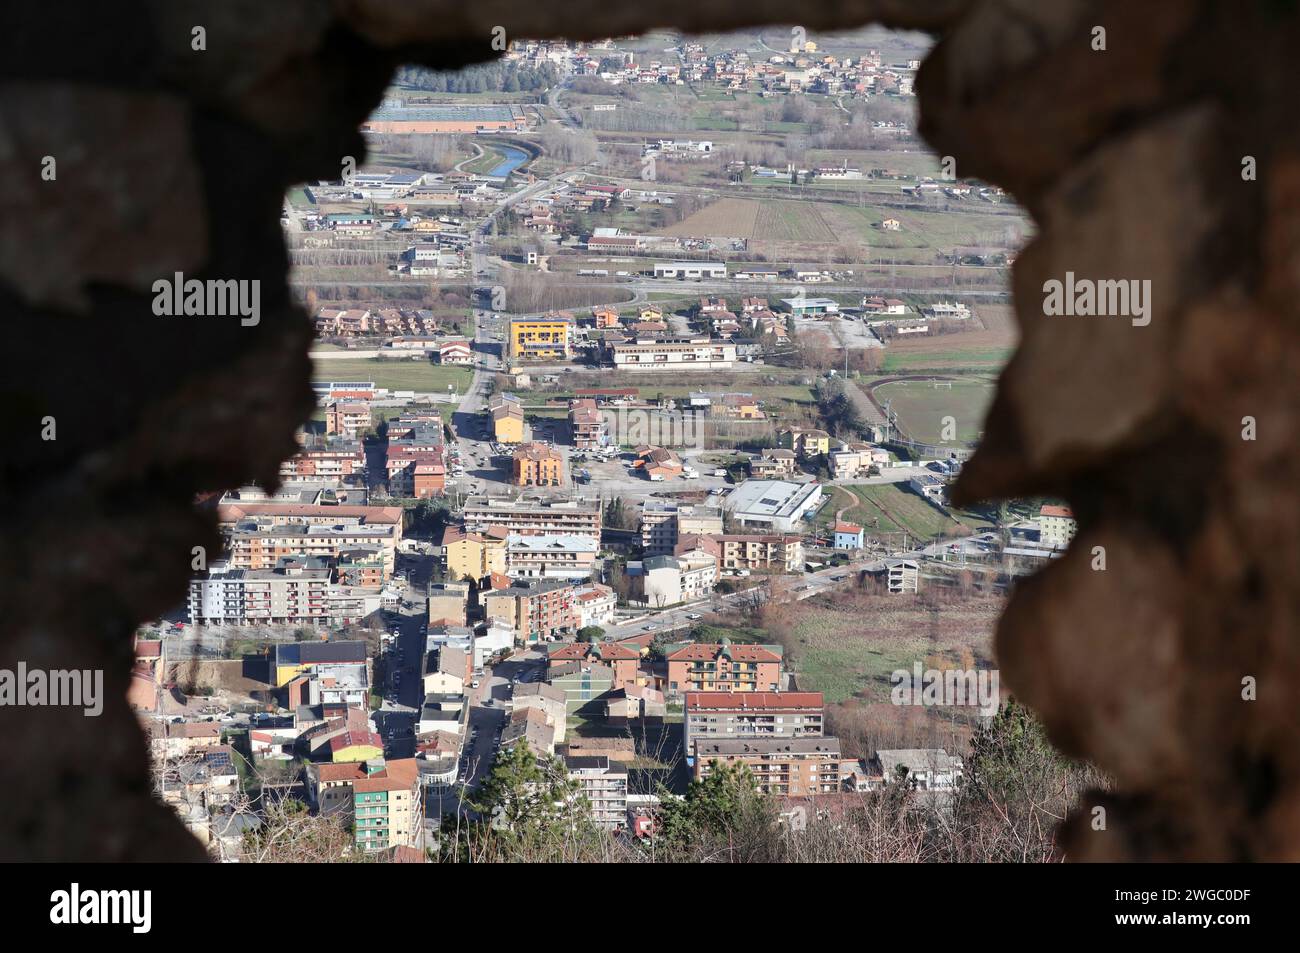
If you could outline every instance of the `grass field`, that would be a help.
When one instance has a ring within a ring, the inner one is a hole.
[[[446,394],[449,384],[453,384],[457,393],[464,393],[474,373],[470,368],[435,365],[426,360],[406,361],[379,359],[335,359],[313,362],[313,378],[317,380],[372,380],[377,386],[394,390],[411,390]]]
[[[1000,370],[1012,353],[1018,339],[1018,331],[1010,304],[976,304],[974,311],[980,325],[979,329],[954,334],[896,339],[889,341],[882,370],[887,373],[905,373],[930,370]]]
[[[939,608],[928,603],[925,596],[882,596],[849,589],[831,596],[784,604],[763,616],[766,640],[782,644],[800,690],[824,692],[826,704],[889,702],[890,674],[899,669],[910,669],[918,660],[928,667],[945,665],[960,667],[989,664],[992,659],[992,630],[1000,609],[1000,601],[987,597],[957,598]]]
[[[927,443],[944,443],[943,422],[945,417],[952,417],[955,424],[955,436],[947,439],[962,442],[974,441],[983,428],[983,421],[994,392],[993,382],[987,378],[971,377],[942,382],[920,381],[902,381],[885,384],[874,389],[875,396],[882,404],[889,400],[892,411],[899,415],[902,427],[914,438]]]

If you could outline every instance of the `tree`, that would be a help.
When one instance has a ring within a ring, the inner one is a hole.
[[[685,798],[661,791],[660,828],[655,844],[673,851],[693,853],[698,859],[712,859],[716,853],[725,852],[732,860],[757,861],[770,855],[775,846],[776,814],[773,803],[758,791],[749,768],[743,764],[728,765],[714,760],[704,780],[690,782]]]
[[[491,772],[469,805],[489,820],[498,834],[510,838],[535,841],[590,816],[584,809],[574,811],[575,805],[582,807],[576,787],[559,764],[552,760],[539,761],[526,744],[519,743],[499,754]]]
[[[581,627],[576,634],[576,641],[581,642],[598,642],[604,636],[605,631],[602,627],[594,625]]]

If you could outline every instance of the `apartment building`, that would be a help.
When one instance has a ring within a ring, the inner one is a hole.
[[[274,568],[279,559],[287,555],[319,556],[337,560],[340,551],[362,545],[377,546],[383,557],[386,578],[392,574],[398,543],[402,540],[402,507],[347,506],[287,503],[239,503],[219,505],[218,521],[228,540],[228,562],[232,568],[260,570]]]
[[[581,498],[559,499],[514,500],[486,497],[468,497],[462,509],[466,531],[483,532],[497,526],[507,533],[585,535],[599,542],[601,530],[602,513],[599,501]]]
[[[598,449],[604,446],[606,442],[604,419],[596,404],[595,400],[590,398],[579,398],[571,401],[569,407],[569,422],[575,448],[580,451]]]
[[[737,347],[733,342],[700,338],[653,339],[641,338],[632,343],[614,344],[611,349],[613,367],[620,370],[701,371],[731,369],[737,359]]]
[[[1077,533],[1077,524],[1069,507],[1057,505],[1044,505],[1040,508],[1039,521],[1040,543],[1055,549],[1066,549]]]
[[[613,642],[575,642],[547,645],[547,657],[548,679],[569,663],[577,663],[580,668],[590,668],[596,666],[607,666],[613,670],[613,687],[617,688],[628,683],[636,683],[640,664],[641,654],[637,648]]]
[[[788,535],[740,534],[719,534],[710,536],[684,536],[679,541],[674,553],[680,555],[693,549],[699,549],[717,556],[721,572],[743,570],[753,571],[800,572],[804,567],[803,537]]]
[[[565,312],[559,312],[539,318],[517,318],[510,321],[509,339],[510,357],[520,360],[564,361],[570,357],[574,330],[574,316]]]
[[[559,579],[574,580],[589,579],[595,567],[597,543],[588,536],[549,534],[522,535],[510,533],[506,542],[506,574],[513,579]]]
[[[725,638],[718,644],[692,643],[677,649],[667,656],[668,678],[668,695],[677,696],[690,692],[775,692],[780,690],[782,654],[779,646],[750,644],[738,645]]]
[[[517,640],[524,643],[555,639],[574,634],[580,626],[576,600],[576,587],[560,580],[531,580],[500,589],[482,590],[479,597],[487,619],[500,621],[513,628]]]
[[[364,474],[366,461],[363,447],[360,442],[351,439],[337,441],[330,445],[317,447],[305,447],[280,464],[279,473],[284,480],[309,480],[338,483],[351,476]]]
[[[820,737],[824,734],[824,698],[821,692],[756,692],[688,692],[685,697],[684,716],[684,749],[688,759],[693,759],[693,746],[696,741],[751,739]]]
[[[423,844],[423,812],[418,765],[415,758],[345,763],[310,765],[308,769],[313,800],[322,816],[342,814],[348,818],[353,829],[356,847],[368,853],[399,847],[420,848]]]
[[[449,525],[445,529],[441,544],[447,577],[454,580],[469,579],[480,580],[494,573],[506,574],[506,535],[497,530],[478,533],[466,532],[463,528]]]
[[[287,556],[281,558],[273,570],[252,570],[236,568],[225,562],[213,563],[207,573],[190,581],[188,600],[189,621],[193,625],[236,626],[259,625],[327,625],[331,618],[330,590],[332,573],[327,562],[321,559]]]
[[[330,436],[340,436],[353,441],[370,428],[372,419],[370,403],[360,401],[333,401],[327,405],[325,413],[326,434]]]
[[[683,504],[651,498],[643,503],[640,526],[642,547],[645,555],[650,556],[673,554],[680,537],[720,534],[724,528],[721,508],[699,505]]]
[[[571,756],[563,758],[570,779],[577,784],[579,796],[584,799],[590,810],[595,823],[606,830],[615,831],[626,827],[628,784],[628,769],[623,765],[604,756]]]
[[[798,738],[712,740],[696,739],[695,746],[694,778],[698,781],[708,777],[716,764],[732,765],[745,764],[752,774],[759,792],[766,795],[801,797],[841,791],[843,779],[839,739],[829,737]]]
[[[512,459],[512,483],[517,486],[560,486],[562,482],[563,455],[545,444],[539,443],[526,443],[514,451]]]

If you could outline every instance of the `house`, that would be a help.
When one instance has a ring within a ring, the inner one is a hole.
[[[916,748],[912,749],[881,749],[876,751],[870,765],[877,783],[888,783],[903,779],[911,786],[918,790],[929,791],[951,791],[958,785],[963,773],[963,763],[961,758],[949,754],[943,748]],[[869,783],[869,788],[876,785]]]
[[[883,230],[890,231],[900,231],[902,227],[902,223],[898,219],[892,218],[886,218],[881,222],[879,227]]]
[[[607,625],[614,622],[617,596],[611,587],[598,583],[593,582],[578,586],[573,593],[573,599],[578,618],[578,628]]]
[[[363,664],[367,662],[366,644],[364,640],[336,640],[338,641],[277,643],[274,650],[273,667],[276,687],[283,687],[296,677],[309,673],[314,666],[324,664]]]
[[[569,410],[569,421],[574,447],[578,450],[588,450],[602,448],[607,442],[604,418],[594,399],[588,398],[577,398],[570,401]]]
[[[909,487],[920,496],[938,506],[943,506],[946,500],[946,485],[937,477],[927,473],[914,478],[908,481]]]
[[[666,448],[642,445],[635,448],[636,458],[632,464],[653,481],[662,481],[681,477],[684,472],[682,463],[673,451]]]
[[[864,296],[862,300],[862,306],[865,314],[872,315],[904,315],[907,310],[905,303],[898,299],[875,296]]]
[[[760,458],[749,460],[749,470],[751,477],[766,479],[777,479],[792,475],[795,471],[796,454],[792,449],[772,448],[763,450]]]
[[[837,522],[833,527],[833,549],[838,550],[851,550],[858,551],[864,549],[864,528],[858,525],[845,522]]]
[[[627,563],[627,572],[631,579],[634,595],[649,606],[661,607],[699,600],[711,594],[717,579],[719,557],[704,550],[692,550],[679,556],[665,555],[652,556],[640,561]]]
[[[793,450],[800,459],[808,459],[826,455],[830,449],[830,435],[822,430],[794,427],[778,431],[778,444],[780,448]]]
[[[424,653],[424,670],[422,674],[423,690],[425,695],[434,694],[463,695],[471,676],[471,656],[463,649],[448,645],[443,645],[434,651]]]
[[[438,349],[440,363],[448,365],[466,365],[473,363],[473,351],[468,341],[452,341],[441,344]]]
[[[592,308],[592,312],[595,323],[595,327],[599,330],[608,329],[616,329],[621,327],[621,319],[618,311],[612,308],[603,306],[597,306]]]
[[[888,450],[866,444],[851,444],[829,452],[828,457],[833,479],[853,479],[868,475],[871,467],[881,468],[889,464],[891,458]]]
[[[651,687],[628,684],[606,696],[606,719],[612,725],[626,724],[632,721],[664,720],[668,711],[663,693]]]
[[[511,695],[510,704],[513,712],[526,708],[534,708],[543,712],[546,722],[553,728],[553,743],[557,744],[565,742],[567,720],[566,697],[563,691],[545,682],[520,682],[515,685]]]
[[[494,437],[497,443],[511,445],[523,443],[526,438],[526,430],[525,417],[521,400],[513,394],[503,393],[495,397],[488,406],[488,412],[491,418]]]

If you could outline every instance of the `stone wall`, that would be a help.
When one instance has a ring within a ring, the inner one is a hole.
[[[998,633],[1004,681],[1041,714],[1063,750],[1092,760],[1117,779],[1100,831],[1088,805],[1067,826],[1072,858],[1282,859],[1300,855],[1297,531],[1297,406],[1300,165],[1292,109],[1299,20],[1293,3],[854,0],[800,4],[800,24],[811,30],[881,22],[941,36],[918,81],[925,135],[959,172],[1008,187],[1042,229],[1015,265],[1015,292],[1023,342],[1005,373],[980,448],[960,482],[963,500],[1048,492],[1068,498],[1080,517],[1081,535],[1068,556],[1017,590]],[[0,289],[9,358],[0,387],[0,489],[8,506],[0,543],[0,668],[104,668],[109,704],[97,720],[59,708],[5,709],[0,737],[0,860],[202,859],[200,847],[150,795],[145,742],[124,702],[133,627],[182,601],[193,545],[219,546],[213,521],[190,506],[196,493],[274,477],[311,405],[306,317],[290,303],[277,210],[288,185],[338,175],[343,156],[364,154],[358,129],[400,62],[454,68],[489,57],[493,25],[513,36],[596,38],[669,25],[700,32],[788,19],[788,3],[457,3],[444,0],[147,0],[134,4],[25,4],[6,11],[6,77],[0,95]],[[1081,276],[1152,280],[1152,323],[1043,316],[1042,283],[1069,270]],[[151,282],[179,271],[187,277],[261,279],[261,323],[153,315]],[[1242,156],[1257,158],[1258,179],[1242,180]],[[1244,677],[1257,678],[1258,701],[1242,701]],[[193,26],[206,28],[206,51],[192,50]],[[1255,418],[1257,439],[1242,440],[1242,417]],[[55,181],[40,177],[44,156],[57,160]],[[1106,27],[1106,50],[1092,49],[1095,25]],[[1105,547],[1105,571],[1093,570],[1093,546]]]

